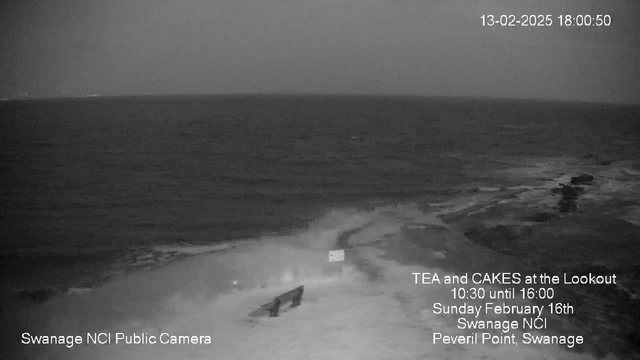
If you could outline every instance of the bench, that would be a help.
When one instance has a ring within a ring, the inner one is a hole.
[[[281,306],[291,300],[291,307],[296,307],[300,305],[304,291],[304,286],[299,286],[299,287],[278,296],[271,302],[262,306],[262,308],[268,310],[270,317],[277,317]]]

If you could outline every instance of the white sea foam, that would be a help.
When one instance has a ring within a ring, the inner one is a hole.
[[[24,314],[15,330],[62,334],[84,334],[88,332],[112,332],[209,336],[212,343],[208,345],[193,345],[81,346],[70,349],[63,347],[19,347],[15,350],[28,354],[7,353],[15,358],[22,354],[29,358],[104,359],[202,359],[206,358],[233,359],[388,359],[417,358],[430,359],[482,357],[488,359],[593,359],[588,355],[569,353],[557,347],[507,347],[483,346],[451,348],[430,343],[430,335],[436,331],[456,333],[455,326],[427,311],[429,303],[448,295],[435,288],[417,287],[411,279],[411,272],[427,272],[435,270],[416,266],[409,267],[378,257],[384,254],[374,248],[355,248],[339,273],[326,273],[327,250],[341,232],[362,229],[352,236],[360,243],[373,242],[394,231],[400,232],[410,224],[443,224],[435,215],[422,213],[414,203],[397,207],[380,207],[371,211],[337,210],[312,223],[307,230],[293,236],[274,237],[188,259],[146,272],[137,272],[79,296],[58,297]],[[247,315],[275,296],[299,285],[306,285],[301,307],[283,313],[280,317],[253,319]],[[362,257],[383,275],[373,281],[350,264],[350,256]],[[444,253],[433,254],[435,258],[445,258]]]
[[[227,250],[241,244],[238,242],[233,243],[229,242],[227,243],[216,244],[210,245],[194,245],[190,244],[170,245],[164,245],[154,246],[150,249],[155,252],[166,253],[175,253],[189,255],[194,255],[217,251]]]

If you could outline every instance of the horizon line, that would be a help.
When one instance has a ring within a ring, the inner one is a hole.
[[[40,100],[92,99],[109,98],[178,97],[201,96],[240,97],[244,96],[249,97],[253,96],[294,97],[367,97],[390,98],[436,98],[459,99],[496,100],[545,102],[572,103],[616,105],[630,105],[640,106],[640,102],[622,102],[610,100],[557,99],[551,98],[523,97],[508,97],[473,95],[442,95],[420,94],[393,94],[371,93],[340,93],[286,92],[230,92],[228,93],[150,93],[128,94],[102,94],[68,95],[59,96],[53,95],[37,96],[23,96],[11,98],[0,98],[0,102]]]

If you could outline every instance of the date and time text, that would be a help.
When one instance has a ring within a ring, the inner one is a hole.
[[[553,26],[568,27],[609,27],[612,23],[612,19],[610,15],[604,14],[552,15],[525,15],[503,14],[499,15],[493,14],[484,14],[480,17],[482,22],[482,26],[489,27],[549,27]]]

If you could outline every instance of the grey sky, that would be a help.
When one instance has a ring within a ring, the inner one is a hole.
[[[88,94],[191,93],[235,93],[268,92],[403,94],[524,97],[583,100],[598,100],[640,103],[640,2],[636,0],[316,0],[61,0],[50,1],[17,0],[0,6],[0,97],[11,97],[24,92],[44,96],[72,96]],[[481,27],[481,14],[553,14],[555,25],[550,28],[525,28]],[[610,28],[561,29],[556,15],[564,14],[611,14],[612,24]]]

